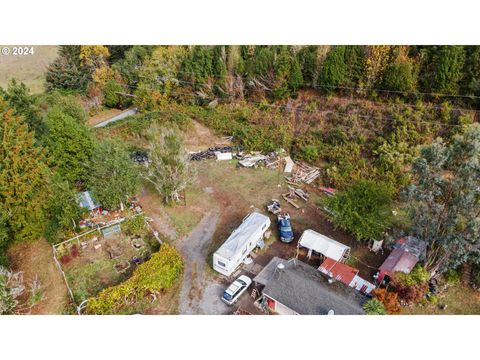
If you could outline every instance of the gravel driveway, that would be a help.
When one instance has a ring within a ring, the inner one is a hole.
[[[205,268],[209,244],[215,231],[220,215],[216,212],[208,212],[199,223],[188,237],[177,242],[177,246],[184,258],[185,263],[185,267],[182,287],[180,295],[180,301],[179,310],[180,314],[226,314],[232,310],[219,299],[225,287],[225,285],[214,280],[207,282],[205,278]]]

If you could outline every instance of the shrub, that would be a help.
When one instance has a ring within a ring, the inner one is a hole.
[[[145,219],[144,215],[137,215],[139,216],[132,217],[127,219],[122,225],[122,230],[128,235],[132,235],[141,233],[145,228]]]
[[[331,219],[336,226],[350,232],[359,240],[380,238],[391,223],[391,211],[392,195],[390,190],[385,184],[378,182],[361,180],[346,190],[326,199],[326,205],[332,212]]]
[[[374,298],[369,300],[363,305],[363,309],[364,309],[367,315],[384,315],[388,314],[383,303],[377,299]]]
[[[69,255],[64,255],[60,257],[60,262],[63,264],[68,264],[72,259],[73,258]]]
[[[308,162],[314,162],[319,159],[318,158],[319,156],[318,151],[316,147],[311,145],[308,145],[304,147],[302,153],[302,158]]]
[[[78,248],[77,244],[73,244],[70,250],[70,254],[72,258],[74,258],[80,255],[80,252]]]
[[[128,310],[128,306],[152,294],[158,293],[172,287],[176,280],[181,274],[183,267],[183,262],[181,257],[174,247],[167,244],[163,244],[159,252],[152,255],[151,259],[139,266],[128,280],[116,286],[105,289],[98,294],[95,298],[89,299],[86,310],[90,314],[112,314]]]
[[[444,279],[448,282],[446,283],[455,284],[459,283],[460,279],[460,273],[459,269],[450,269],[443,273],[443,275]]]
[[[374,290],[373,289],[372,294],[374,298],[383,303],[384,307],[388,314],[398,314],[401,310],[399,302],[397,293],[389,291],[383,288],[378,288]]]
[[[412,271],[408,275],[402,272],[398,272],[394,274],[394,278],[400,283],[403,285],[410,286],[423,284],[427,283],[430,277],[427,271],[421,265],[417,264]]]
[[[112,108],[116,107],[120,105],[121,105],[121,97],[118,93],[123,91],[121,84],[114,80],[108,80],[105,86],[104,93],[104,102],[105,106]]]

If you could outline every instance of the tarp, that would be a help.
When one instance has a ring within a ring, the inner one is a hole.
[[[78,193],[77,196],[78,202],[80,206],[90,211],[91,211],[99,207],[100,207],[100,205],[94,198],[90,191],[83,191],[85,192]]]
[[[253,212],[246,217],[238,228],[234,230],[227,240],[222,245],[216,252],[216,254],[226,259],[231,259],[239,250],[244,249],[247,244],[251,241],[258,241],[262,236],[264,231],[270,224],[270,218],[264,215],[256,212]]]
[[[307,248],[337,261],[341,261],[344,256],[351,248],[341,243],[326,236],[309,229],[304,231],[299,241],[299,246]]]
[[[285,162],[286,162],[284,170],[285,173],[291,173],[293,169],[294,165],[294,163],[290,156],[286,156],[288,157],[285,157]]]

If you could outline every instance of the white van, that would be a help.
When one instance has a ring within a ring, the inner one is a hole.
[[[251,252],[256,247],[263,242],[263,238],[264,234],[268,229],[271,223],[269,217],[257,212],[253,212],[244,218],[240,226],[234,230],[227,240],[224,243],[213,255],[213,269],[224,275],[229,276],[234,272]]]

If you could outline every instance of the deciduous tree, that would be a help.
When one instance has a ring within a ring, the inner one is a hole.
[[[88,184],[94,195],[103,207],[110,209],[115,209],[119,207],[122,202],[124,202],[137,191],[139,184],[138,170],[134,163],[131,159],[125,147],[119,140],[107,139],[101,142],[96,146],[93,154],[89,176]]]
[[[151,162],[143,171],[143,177],[153,185],[160,195],[164,198],[166,202],[178,201],[180,197],[180,192],[185,189],[189,182],[191,182],[193,174],[187,154],[184,148],[182,139],[180,134],[177,130],[170,128],[155,126],[151,128],[149,136],[149,158]]]
[[[352,233],[359,240],[378,239],[382,237],[385,231],[391,225],[391,212],[392,194],[388,187],[383,183],[367,180],[361,180],[345,190],[334,195],[326,200],[326,205],[332,214],[328,215],[336,226]]]

